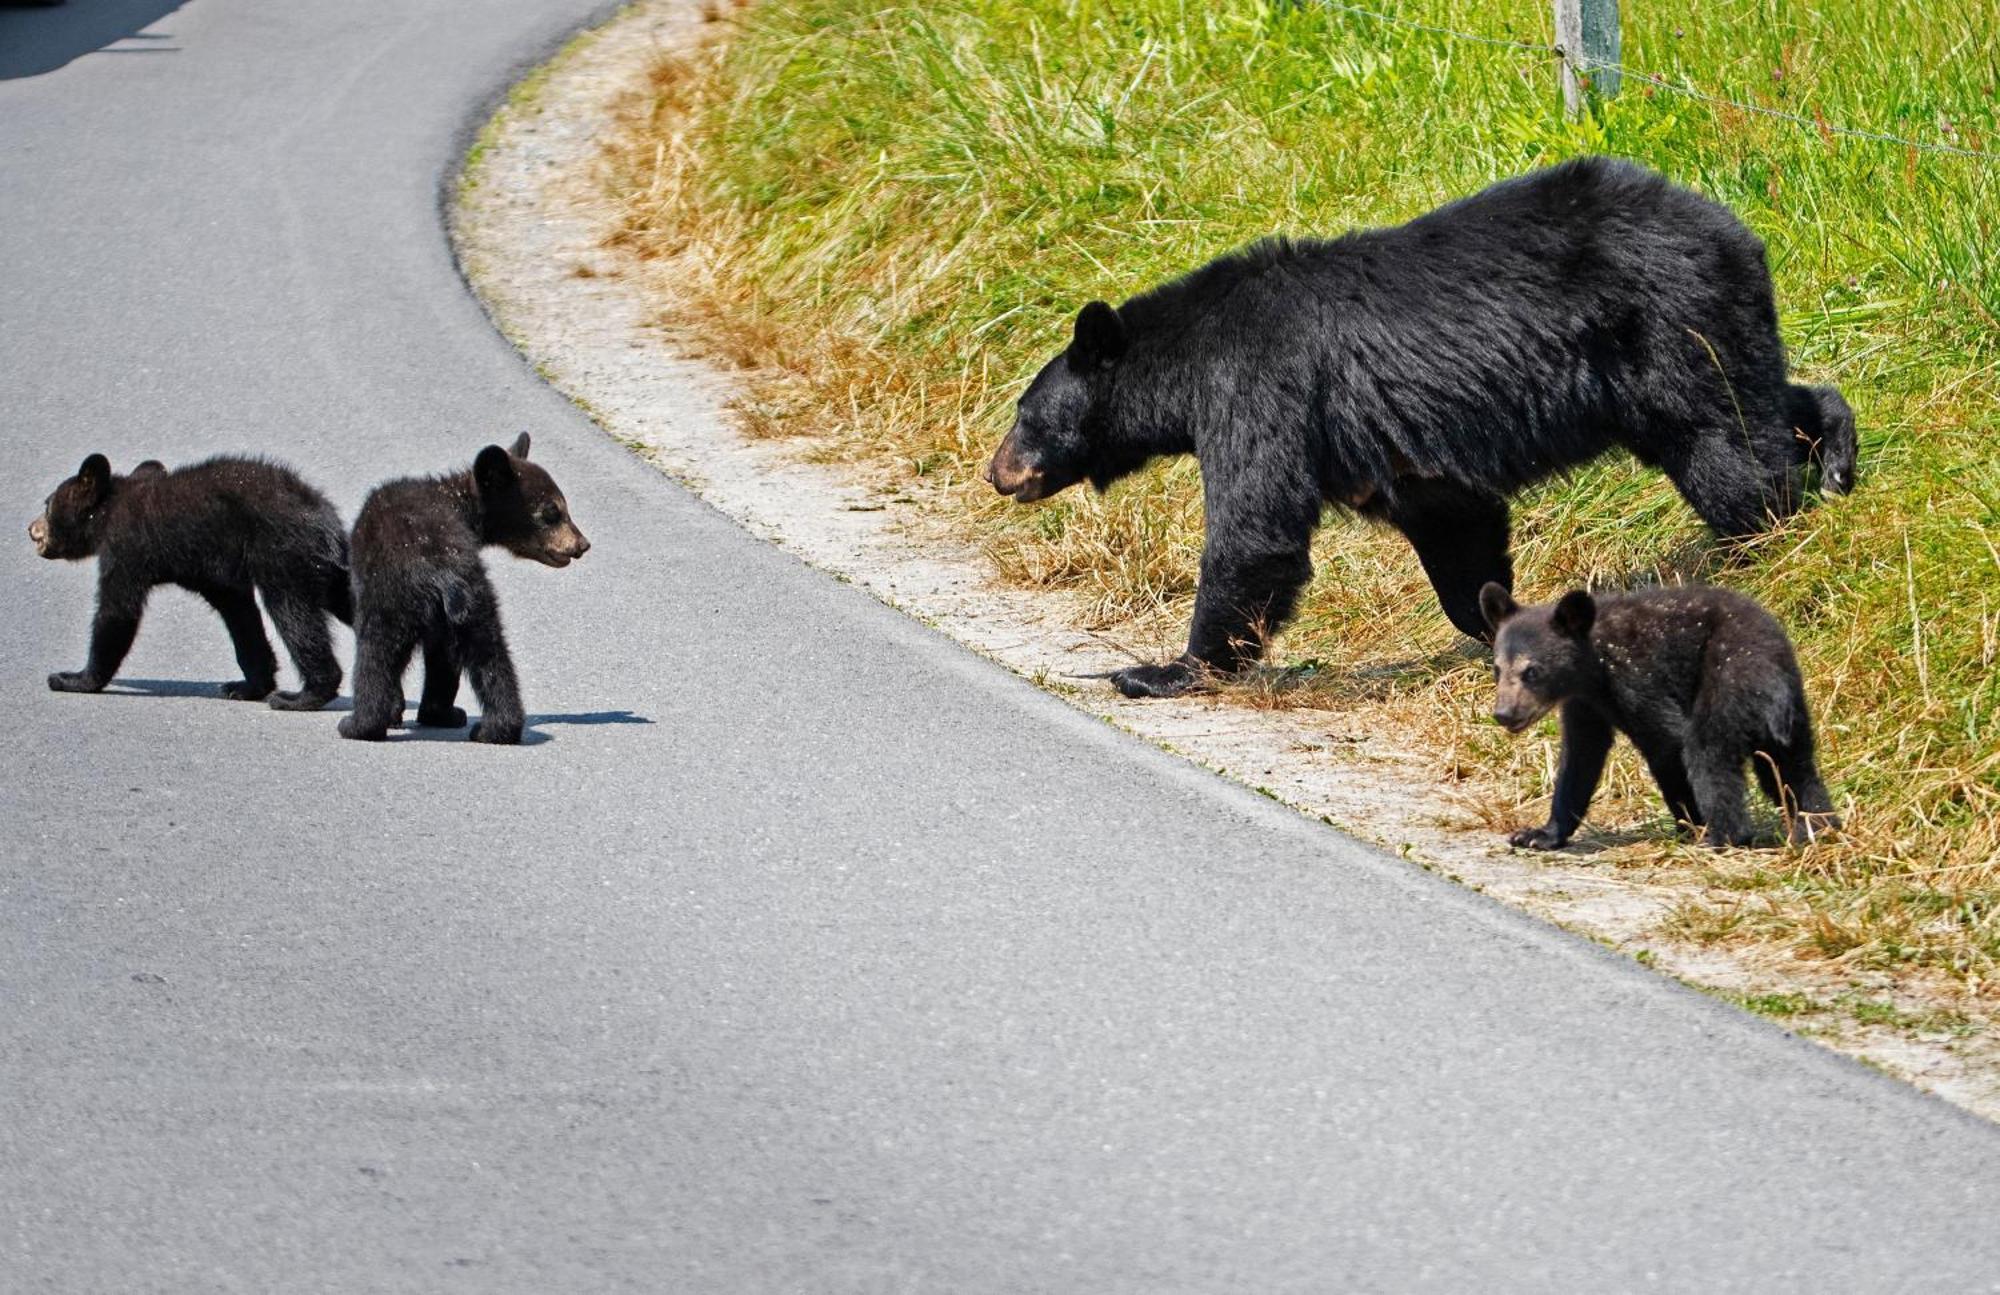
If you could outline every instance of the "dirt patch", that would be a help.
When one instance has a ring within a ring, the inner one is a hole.
[[[500,326],[545,377],[611,434],[753,532],[836,574],[1107,721],[1495,898],[1622,950],[1685,981],[1748,1005],[1829,1046],[1864,1058],[1984,1117],[2000,1119],[2000,1036],[1988,1004],[1959,990],[1676,936],[1675,917],[1695,897],[1714,910],[1716,878],[1699,864],[1669,867],[1620,861],[1616,850],[1531,856],[1506,849],[1480,807],[1495,800],[1475,766],[1389,735],[1360,711],[1245,706],[1240,697],[1131,702],[1116,696],[1100,676],[1161,646],[1126,642],[1095,629],[1079,599],[1003,586],[984,552],[952,533],[943,503],[913,483],[840,462],[809,438],[759,439],[741,430],[761,379],[688,358],[701,349],[660,316],[656,281],[675,272],[672,262],[640,262],[604,247],[615,216],[600,184],[601,137],[616,101],[640,84],[661,55],[715,31],[716,4],[644,0],[531,76],[479,138],[454,212],[453,233],[468,276]]]

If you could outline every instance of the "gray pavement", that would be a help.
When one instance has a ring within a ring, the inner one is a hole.
[[[439,224],[438,197],[467,131],[508,80],[599,7],[591,0],[77,1],[62,9],[0,9],[0,500],[15,529],[0,549],[0,701],[13,740],[0,783],[0,1290],[1272,1291],[1294,1289],[1992,1289],[2000,1279],[2000,1131],[1336,834],[1113,732],[746,534],[597,435],[496,337],[456,277]],[[378,478],[461,463],[483,442],[526,427],[596,547],[563,573],[494,560],[537,743],[510,751],[439,741],[339,742],[331,715],[286,715],[196,695],[231,672],[222,628],[188,596],[160,594],[115,696],[51,695],[44,673],[82,663],[92,571],[38,561],[22,533],[46,491],[90,449],[129,464],[247,448],[290,458],[351,513]]]

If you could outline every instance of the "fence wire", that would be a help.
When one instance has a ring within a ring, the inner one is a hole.
[[[1579,72],[1586,74],[1596,70],[1612,71],[1666,91],[1715,106],[1733,108],[1746,113],[1794,123],[1818,132],[1900,146],[1924,152],[1966,157],[1991,162],[1996,154],[1949,144],[1924,141],[1850,127],[1762,105],[1747,103],[1693,89],[1628,65],[1576,55],[1569,57],[1561,47],[1538,42],[1494,37],[1416,21],[1334,0],[1317,0],[1322,7],[1394,26],[1440,35],[1467,42],[1512,48],[1558,58],[1568,57]]]

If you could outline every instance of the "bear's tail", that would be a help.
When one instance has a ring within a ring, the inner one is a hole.
[[[1849,404],[1835,386],[1794,386],[1789,387],[1790,418],[1805,442],[1804,459],[1818,464],[1822,489],[1837,494],[1846,494],[1854,487],[1858,464],[1858,434],[1855,416]]]

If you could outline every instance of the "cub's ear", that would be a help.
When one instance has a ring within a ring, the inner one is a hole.
[[[93,496],[100,497],[109,490],[111,479],[111,467],[106,456],[100,453],[94,453],[83,459],[76,476],[89,488]]]
[[[516,458],[525,460],[529,457],[530,443],[530,435],[525,431],[519,434],[509,452]]]
[[[1564,595],[1557,604],[1551,618],[1552,627],[1559,633],[1579,639],[1587,637],[1594,623],[1596,612],[1596,606],[1590,594],[1582,590],[1574,590]]]
[[[1502,622],[1516,613],[1520,609],[1509,591],[1497,582],[1489,581],[1480,590],[1479,605],[1489,629],[1497,631]]]
[[[513,463],[506,450],[497,445],[488,445],[479,452],[474,464],[474,476],[476,484],[482,493],[494,493],[516,485],[518,479]]]
[[[164,463],[155,459],[147,459],[134,466],[128,475],[135,477],[157,473],[162,473],[166,471]]]
[[[1085,369],[1109,367],[1124,355],[1127,347],[1127,339],[1122,321],[1114,308],[1102,301],[1093,301],[1082,308],[1075,321],[1073,341],[1069,352],[1073,366]]]

